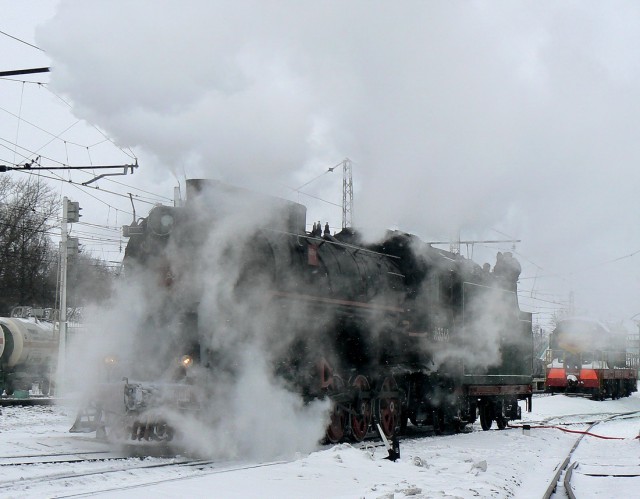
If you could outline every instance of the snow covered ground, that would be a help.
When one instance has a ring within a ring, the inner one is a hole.
[[[526,434],[521,428],[484,432],[476,425],[470,433],[446,436],[424,436],[401,440],[401,457],[397,462],[385,461],[386,451],[375,442],[363,449],[344,444],[321,448],[308,455],[274,457],[275,461],[263,463],[252,462],[181,464],[181,458],[154,458],[99,461],[74,460],[76,456],[101,458],[120,453],[88,435],[67,433],[75,414],[65,407],[30,407],[2,408],[0,419],[0,497],[66,497],[89,496],[124,498],[138,497],[321,498],[439,498],[444,497],[541,498],[552,477],[580,435],[553,428],[534,428],[538,426],[560,426],[575,431],[585,431],[592,421],[606,420],[613,414],[639,412],[598,424],[590,432],[603,436],[618,437],[622,440],[607,440],[585,435],[572,460],[580,463],[573,472],[574,490],[582,497],[636,497],[640,486],[639,477],[597,477],[598,470],[617,470],[617,475],[640,473],[640,396],[636,393],[630,398],[600,402],[558,395],[534,397],[533,413],[523,412],[524,422],[530,422],[533,428]],[[65,454],[71,454],[70,462],[44,463]],[[33,459],[34,464],[17,464]]]

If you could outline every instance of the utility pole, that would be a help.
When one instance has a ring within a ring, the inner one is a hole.
[[[352,162],[347,157],[343,161],[343,189],[342,212],[342,228],[352,227],[353,221],[353,190],[352,167]]]
[[[66,366],[67,313],[67,268],[70,253],[76,255],[78,251],[77,238],[68,238],[68,230],[67,223],[79,222],[80,212],[79,202],[71,202],[67,197],[63,197],[63,213],[61,227],[60,258],[60,311],[58,324],[59,340],[59,344],[57,370],[56,396],[60,396],[63,390]]]

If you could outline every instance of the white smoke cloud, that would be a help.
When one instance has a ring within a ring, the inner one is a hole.
[[[632,269],[616,267],[595,277],[587,272],[568,280],[567,271],[612,259],[640,247],[640,240],[624,229],[634,225],[638,204],[635,188],[640,178],[634,132],[640,64],[633,48],[638,44],[638,6],[632,2],[615,2],[615,6],[577,3],[501,2],[443,3],[299,2],[86,2],[63,0],[54,19],[39,32],[38,41],[53,59],[52,85],[72,99],[77,113],[104,127],[121,145],[131,145],[159,159],[158,172],[188,170],[189,176],[213,177],[244,186],[274,191],[281,182],[294,188],[347,155],[355,161],[356,223],[374,232],[393,226],[435,239],[445,239],[460,230],[481,239],[494,238],[493,227],[524,241],[521,251],[547,274],[565,274],[565,280],[545,280],[542,285],[566,296],[572,287],[584,306],[629,316],[638,311],[631,297],[640,278],[636,261]],[[310,193],[339,202],[339,178],[330,177],[309,187]],[[620,289],[617,297],[602,291],[608,288]],[[526,269],[530,277],[537,271],[532,264]]]
[[[191,197],[173,231],[165,252],[162,243],[144,242],[149,251],[142,268],[130,261],[111,303],[93,310],[88,336],[72,344],[73,357],[79,361],[70,368],[75,382],[73,388],[82,392],[87,399],[100,401],[105,397],[105,417],[109,418],[107,430],[117,437],[122,425],[117,416],[123,414],[123,375],[132,383],[142,382],[145,387],[158,387],[165,392],[180,379],[179,362],[184,354],[199,355],[199,361],[188,371],[189,379],[183,392],[197,386],[198,402],[185,411],[177,411],[177,396],[167,396],[168,405],[153,406],[138,416],[140,420],[165,420],[176,429],[178,445],[195,454],[210,457],[268,459],[312,450],[322,438],[328,421],[329,400],[308,401],[276,374],[277,367],[294,339],[312,331],[304,307],[290,306],[285,308],[270,298],[275,285],[251,260],[262,228],[279,228],[286,214],[261,197],[246,196],[239,192],[205,191]],[[109,355],[116,358],[117,364],[107,365],[102,360]],[[146,222],[147,229],[155,227],[151,215]],[[189,314],[197,313],[197,322],[188,320]],[[165,277],[173,275],[172,284],[167,287]],[[99,386],[105,382],[116,383],[110,387]],[[257,274],[247,275],[247,267]]]

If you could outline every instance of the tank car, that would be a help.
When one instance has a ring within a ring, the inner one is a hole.
[[[38,383],[42,392],[46,395],[49,391],[52,374],[57,352],[57,340],[51,323],[38,321],[34,318],[27,319],[0,317],[0,395],[3,391],[8,395],[12,395],[15,390],[30,390],[34,383]]]
[[[614,334],[604,325],[598,321],[589,318],[575,317],[560,321],[550,336],[548,349],[546,353],[546,367],[545,390],[552,393],[561,392],[586,394],[599,401],[609,397],[613,399],[628,396],[637,390],[638,354],[628,352],[626,346],[626,335]]]
[[[300,204],[263,196],[210,180],[188,180],[186,204],[182,207],[155,206],[147,217],[124,229],[129,238],[125,255],[126,278],[142,282],[152,297],[147,325],[138,330],[131,350],[136,358],[154,358],[155,372],[137,372],[133,364],[124,386],[124,433],[134,439],[167,440],[174,434],[160,408],[172,411],[197,411],[217,394],[210,387],[236,373],[238,356],[251,343],[259,343],[276,376],[304,400],[329,399],[331,406],[326,434],[328,442],[361,441],[378,423],[387,437],[401,431],[409,424],[431,427],[438,432],[475,422],[479,414],[483,429],[489,429],[495,420],[499,428],[520,417],[519,400],[531,401],[532,334],[531,315],[520,311],[516,289],[520,266],[510,254],[500,255],[492,271],[458,255],[431,247],[413,235],[391,230],[381,242],[368,244],[351,228],[332,235],[328,227],[314,222],[312,231],[306,231],[306,208]],[[161,324],[171,324],[170,330],[161,331]]]

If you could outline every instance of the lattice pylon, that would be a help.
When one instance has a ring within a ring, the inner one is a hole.
[[[343,189],[342,212],[342,228],[352,227],[353,221],[353,189],[352,166],[352,162],[347,157],[343,161]]]

